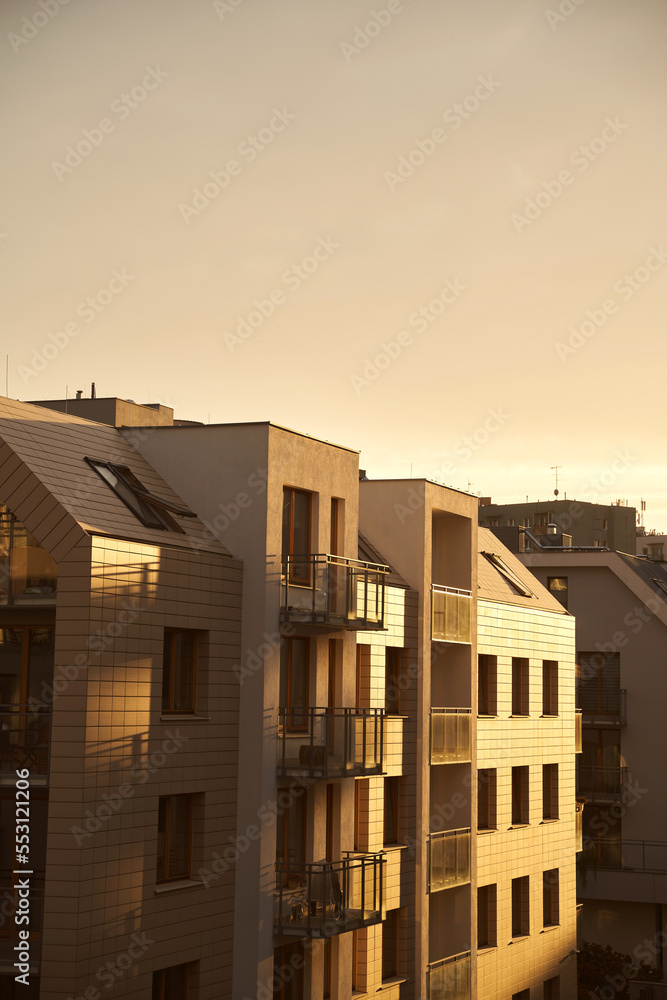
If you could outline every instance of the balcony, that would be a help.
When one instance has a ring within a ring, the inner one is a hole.
[[[602,838],[591,841],[594,859],[592,866],[599,869],[660,874],[667,873],[667,842],[632,840],[620,840],[616,838]]]
[[[578,798],[575,802],[575,850],[577,853],[583,851],[583,819],[584,801]]]
[[[429,893],[468,883],[470,879],[470,845],[471,833],[469,829],[432,834],[429,839]]]
[[[312,707],[304,708],[279,708],[278,749],[277,774],[283,777],[309,776],[316,779],[378,775],[383,772],[385,709]]]
[[[582,718],[582,713],[580,709],[576,709],[575,712],[575,753],[583,753],[583,741]]]
[[[346,851],[344,859],[336,862],[319,861],[311,863],[281,862],[276,863],[276,911],[274,932],[279,935],[314,938],[325,938],[382,922],[382,869],[384,861],[382,852],[359,856]]]
[[[618,689],[613,692],[603,692],[606,697],[600,698],[597,692],[592,692],[593,697],[588,696],[588,690],[580,688],[579,694],[580,710],[582,714],[584,724],[609,727],[624,727],[627,723],[627,689]]]
[[[51,713],[49,709],[40,709],[36,712],[30,710],[28,706],[0,706],[0,785],[14,784],[16,779],[15,770],[26,768],[30,771],[30,779],[33,784],[45,785],[48,780],[51,722]]]
[[[384,630],[385,578],[388,571],[388,566],[327,554],[289,555],[283,559],[281,606],[281,621],[311,627],[313,633],[336,630]]]
[[[431,731],[430,764],[471,762],[471,710],[454,708],[431,708]]]
[[[470,1000],[471,994],[471,955],[469,951],[429,965],[428,980],[428,994],[429,1000]]]
[[[605,766],[583,765],[577,766],[577,790],[584,795],[590,801],[608,801],[620,798],[626,788],[627,776],[627,767],[615,766]]]
[[[471,621],[472,591],[439,586],[434,584],[431,588],[431,622],[432,626],[431,637],[433,641],[464,643],[471,643]]]

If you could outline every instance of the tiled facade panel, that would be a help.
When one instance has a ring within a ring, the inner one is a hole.
[[[238,687],[232,668],[239,660],[241,564],[221,555],[97,537],[76,547],[59,566],[55,673],[53,714],[46,893],[41,1000],[63,1000],[96,986],[105,992],[104,968],[133,947],[142,950],[113,985],[113,996],[150,1000],[153,970],[193,961],[198,1000],[230,997],[233,942],[233,865],[213,864],[234,839],[237,789]],[[192,885],[156,886],[158,804],[159,796],[193,795]],[[198,630],[201,637],[197,677],[197,716],[161,717],[163,639],[165,626]]]
[[[574,706],[575,692],[574,618],[482,600],[478,604],[478,653],[497,656],[497,717],[477,719],[477,767],[497,769],[497,830],[477,834],[477,885],[497,884],[497,947],[479,950],[477,965],[477,995],[485,1000],[504,1000],[529,987],[532,1000],[541,1000],[544,980],[559,975],[561,1000],[573,1000],[576,996],[576,927]],[[512,938],[512,879],[529,876],[530,908],[530,935]],[[529,659],[529,716],[512,718],[512,656]],[[512,828],[512,766],[529,768],[529,824]],[[558,763],[559,819],[543,823],[542,765]],[[558,661],[558,717],[542,717],[542,660]],[[543,927],[543,871],[559,869],[559,925]]]

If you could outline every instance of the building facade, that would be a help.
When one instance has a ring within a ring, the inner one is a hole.
[[[568,542],[558,542],[576,547],[599,547],[631,553],[635,553],[635,534],[636,510],[620,500],[610,506],[583,501],[561,499],[511,504],[493,504],[490,498],[482,498],[480,502],[479,522],[482,526],[501,529],[525,527],[540,541],[548,542],[547,531],[549,525],[556,525],[558,533],[568,535]],[[512,548],[511,542],[503,537],[506,544]]]

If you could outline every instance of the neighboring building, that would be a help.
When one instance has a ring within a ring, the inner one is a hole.
[[[583,753],[579,761],[578,792],[589,800],[584,811],[585,850],[578,894],[583,901],[582,937],[649,960],[665,976],[665,943],[667,939],[667,800],[665,794],[664,762],[667,751],[664,718],[667,689],[665,654],[667,647],[667,570],[645,558],[613,552],[559,552],[546,550],[521,556],[523,562],[575,616],[579,671],[579,705],[583,720]]]
[[[650,532],[639,534],[639,530],[636,539],[636,555],[645,556],[650,560],[656,562],[663,563],[667,563],[667,535]]]
[[[186,1000],[217,1000],[385,997],[391,1000],[574,999],[575,897],[574,725],[572,618],[489,533],[477,528],[477,498],[427,481],[359,481],[358,452],[267,423],[116,428],[6,400],[0,408],[0,497],[31,534],[25,537],[11,520],[12,579],[19,601],[5,611],[6,635],[20,612],[24,635],[55,624],[55,700],[40,713],[30,685],[48,683],[54,667],[47,654],[38,658],[5,686],[9,715],[5,770],[8,785],[17,752],[48,791],[48,835],[33,850],[46,852],[43,940],[30,957],[41,974],[41,1000],[83,997],[107,962],[124,965],[112,995],[137,1000]],[[34,537],[39,546],[28,574],[14,538]],[[7,649],[0,674],[17,675],[16,656]],[[151,942],[141,956],[129,952],[133,933]],[[90,400],[125,420],[133,417],[113,402]],[[23,726],[25,704],[34,705],[36,722]],[[2,827],[13,832],[12,797]]]
[[[557,532],[570,536],[569,540],[554,540],[553,544],[577,547],[605,547],[614,551],[635,552],[635,532],[636,510],[619,501],[615,504],[607,505],[567,499],[508,504],[493,504],[490,498],[481,498],[479,516],[480,525],[492,528],[526,528],[542,543],[549,544],[552,540],[541,536],[548,536],[548,525],[556,525]],[[509,535],[501,534],[503,542],[513,548]]]

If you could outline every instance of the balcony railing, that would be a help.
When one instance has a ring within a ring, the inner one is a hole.
[[[579,753],[583,752],[583,740],[582,717],[581,710],[577,709],[575,712],[575,753]]]
[[[383,769],[385,710],[366,708],[292,707],[279,709],[278,748],[277,772],[281,776],[306,775],[317,778],[348,777],[381,774]]]
[[[429,965],[428,982],[428,994],[429,1000],[470,1000],[471,992],[471,956],[470,951]]]
[[[470,762],[471,758],[471,710],[454,708],[431,708],[431,737],[430,760],[431,764]]]
[[[471,643],[471,625],[472,591],[446,587],[438,585],[432,585],[431,592],[431,602],[432,640],[462,643]]]
[[[584,801],[576,800],[575,805],[575,851],[580,853],[583,849],[583,819]]]
[[[281,615],[283,621],[299,624],[316,625],[333,629],[364,630],[384,629],[385,581],[388,566],[327,554],[306,555],[289,555],[283,559]]]
[[[32,777],[39,777],[45,780],[48,776],[51,724],[51,713],[48,708],[35,712],[23,705],[12,706],[0,705],[0,784],[8,775],[14,780],[15,769],[29,768]]]
[[[469,828],[462,830],[458,830],[433,834],[429,837],[429,891],[432,892],[468,883],[470,879],[470,852],[471,832]]]
[[[590,800],[603,798],[618,797],[625,791],[627,776],[627,768],[619,766],[605,766],[583,765],[579,764],[577,768],[577,789]]]
[[[276,863],[276,901],[275,934],[299,937],[325,938],[382,922],[382,867],[384,860],[382,852],[356,857],[346,851],[343,860],[332,862],[319,861],[311,863],[281,862]]]
[[[585,690],[580,690],[579,695],[583,722],[588,725],[622,727],[627,724],[627,689],[618,689],[611,694],[607,693],[603,703],[598,697],[587,699]]]
[[[601,869],[606,869],[650,873],[667,873],[667,842],[632,840],[621,840],[614,838],[603,838],[595,839],[591,838],[589,842],[594,852],[595,859],[594,866]]]

